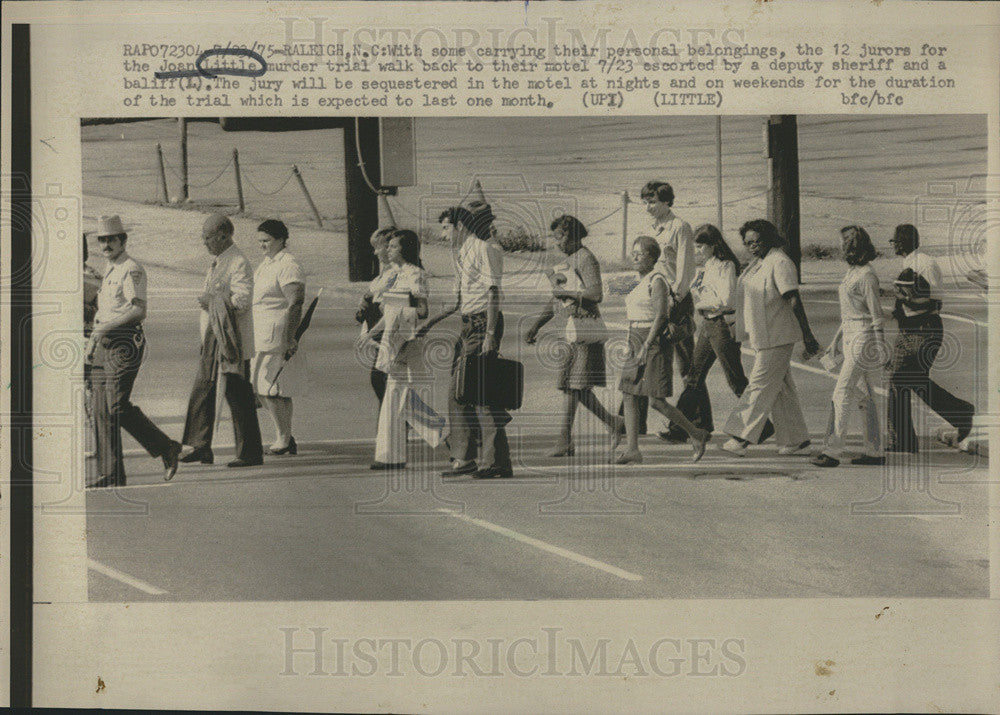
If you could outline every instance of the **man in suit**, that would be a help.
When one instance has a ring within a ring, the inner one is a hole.
[[[263,450],[254,394],[249,379],[250,360],[254,353],[252,316],[253,272],[247,259],[233,243],[234,226],[228,218],[220,214],[211,214],[203,225],[202,240],[213,259],[198,301],[201,307],[201,349],[199,367],[188,405],[183,442],[194,449],[181,458],[182,462],[214,463],[214,456],[211,448],[215,419],[216,390],[219,372],[224,374],[225,396],[232,415],[235,439],[236,457],[226,465],[235,468],[261,465],[263,461]]]
[[[126,482],[120,430],[124,429],[138,441],[151,456],[162,458],[165,479],[170,480],[176,472],[181,445],[167,436],[130,399],[145,349],[145,339],[142,327],[147,308],[147,279],[143,267],[128,255],[125,248],[127,236],[120,218],[116,216],[101,216],[97,238],[107,265],[96,299],[97,307],[87,349],[87,359],[91,364],[92,408],[97,434],[97,453],[100,478],[89,487],[124,486]]]

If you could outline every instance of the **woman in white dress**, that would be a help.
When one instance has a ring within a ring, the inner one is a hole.
[[[838,291],[842,324],[826,355],[842,355],[843,360],[832,396],[833,412],[821,453],[811,460],[814,465],[826,468],[838,466],[843,455],[844,441],[852,413],[859,407],[865,416],[865,428],[863,432],[864,454],[851,460],[853,464],[880,465],[886,461],[881,449],[881,431],[874,391],[888,356],[884,338],[884,315],[880,300],[879,281],[869,262],[878,255],[867,232],[859,226],[847,226],[841,230],[844,258],[849,267]]]
[[[253,321],[256,352],[253,371],[253,384],[256,392],[270,415],[276,431],[275,440],[265,452],[272,455],[297,454],[297,445],[292,434],[292,395],[301,389],[305,367],[294,336],[300,321],[305,291],[304,272],[294,256],[286,250],[288,231],[284,223],[273,218],[259,224],[257,238],[265,257],[254,273]]]
[[[381,339],[375,367],[387,374],[385,393],[378,420],[375,459],[370,468],[377,470],[396,470],[406,467],[406,427],[408,423],[431,447],[437,447],[443,440],[446,420],[425,403],[417,391],[417,382],[423,373],[417,336],[417,326],[428,315],[428,280],[420,259],[420,242],[418,236],[411,230],[396,230],[388,241],[387,258],[395,267],[393,278],[382,294],[382,317],[362,339],[372,339],[381,331]]]

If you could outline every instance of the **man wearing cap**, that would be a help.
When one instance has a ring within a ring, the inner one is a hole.
[[[498,352],[503,332],[503,316],[500,310],[500,289],[502,273],[502,250],[493,238],[493,215],[490,206],[482,201],[472,201],[467,208],[459,206],[448,208],[439,217],[443,236],[457,250],[456,265],[457,308],[461,311],[462,328],[455,350],[452,369],[453,379],[449,394],[449,405],[451,466],[441,474],[448,477],[470,474],[479,479],[512,477],[512,468],[505,426],[510,420],[509,414],[501,408],[464,405],[457,401],[459,368],[468,356]],[[481,438],[478,456],[474,436],[477,427]]]
[[[145,338],[141,327],[147,312],[147,279],[144,269],[125,252],[127,236],[119,216],[101,216],[97,239],[108,265],[97,298],[97,309],[87,349],[87,360],[91,363],[92,409],[97,430],[97,455],[100,478],[90,487],[123,486],[126,482],[121,440],[122,427],[135,438],[152,457],[161,457],[164,467],[164,478],[169,481],[176,473],[181,446],[156,427],[130,399],[131,394],[145,350]]]
[[[234,226],[228,218],[220,214],[212,214],[204,221],[202,240],[213,259],[205,280],[203,291],[198,300],[200,307],[201,352],[198,371],[188,404],[183,442],[194,449],[180,459],[184,462],[214,463],[214,456],[211,448],[215,419],[216,390],[219,372],[224,374],[225,396],[231,412],[235,438],[236,458],[228,463],[228,467],[256,466],[263,463],[263,450],[255,400],[249,377],[250,361],[254,353],[252,314],[253,272],[247,259],[233,243]]]
[[[942,345],[943,325],[940,317],[942,277],[940,268],[933,257],[919,250],[919,233],[912,224],[901,224],[896,227],[891,243],[896,254],[903,257],[903,271],[895,283],[896,302],[893,315],[898,322],[899,332],[887,367],[891,373],[887,415],[888,437],[886,451],[917,453],[918,441],[912,422],[910,396],[914,392],[935,412],[958,430],[957,443],[967,438],[973,426],[974,406],[952,394],[932,380],[929,373]]]

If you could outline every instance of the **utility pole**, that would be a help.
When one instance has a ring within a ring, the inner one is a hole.
[[[361,117],[354,121],[347,120],[344,127],[345,184],[347,216],[349,281],[366,281],[373,278],[373,252],[369,239],[378,226],[377,193],[367,183],[372,182],[376,190],[380,188],[380,150],[378,117]]]
[[[795,264],[801,280],[800,208],[799,203],[799,175],[797,141],[797,121],[795,115],[772,115],[767,121],[767,153],[769,160],[770,189],[768,207],[768,218],[777,228],[780,234],[788,241],[787,253]]]
[[[181,158],[182,187],[181,194],[182,201],[187,201],[189,198],[189,183],[188,160],[188,122],[187,118],[179,118],[180,134]]]

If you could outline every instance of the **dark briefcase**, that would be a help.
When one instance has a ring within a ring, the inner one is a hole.
[[[456,394],[457,401],[461,404],[496,407],[511,410],[520,409],[523,397],[523,364],[517,361],[503,358],[496,355],[471,355],[459,363]]]

